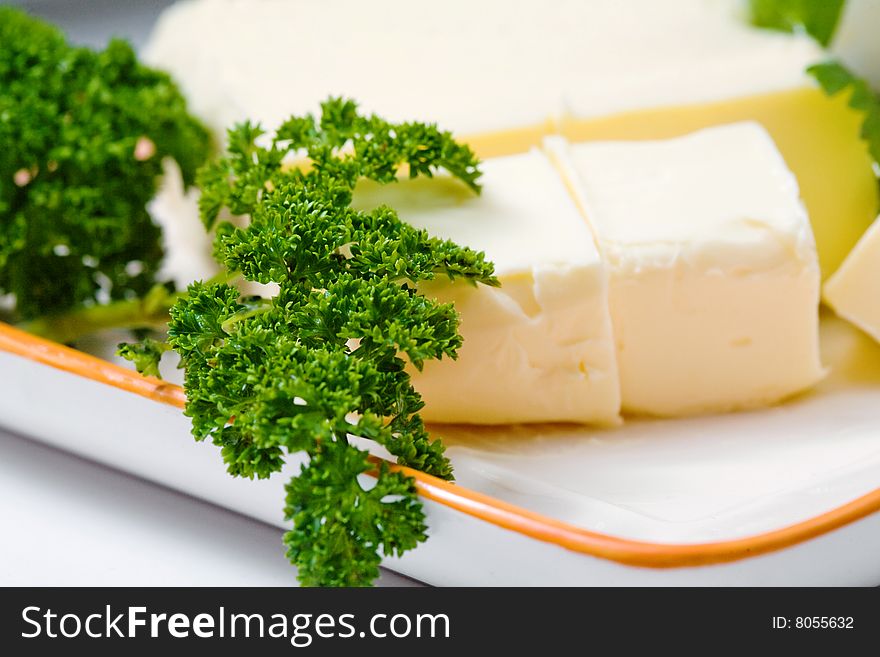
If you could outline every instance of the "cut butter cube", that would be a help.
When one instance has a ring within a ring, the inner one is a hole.
[[[765,130],[753,122],[708,129],[668,141],[591,143],[571,146],[558,138],[548,139],[547,146],[566,177],[591,226],[611,273],[610,306],[616,341],[624,411],[665,416],[733,410],[769,404],[813,385],[823,376],[818,341],[819,266],[808,217],[799,198],[797,183]]]
[[[560,177],[544,154],[536,150],[527,153],[483,162],[482,194],[478,197],[456,180],[441,176],[382,186],[362,182],[355,192],[355,206],[367,210],[386,203],[404,220],[435,235],[483,251],[495,265],[501,288],[437,279],[422,287],[423,292],[444,302],[453,302],[461,317],[460,331],[465,340],[457,360],[426,361],[423,372],[413,372],[413,383],[427,403],[421,414],[427,421],[487,424],[555,421],[606,424],[617,423],[620,404],[619,387],[607,297],[608,279],[592,236]]]
[[[880,217],[878,217],[837,271],[824,285],[824,299],[838,315],[849,321],[870,335],[876,340],[880,341]]]

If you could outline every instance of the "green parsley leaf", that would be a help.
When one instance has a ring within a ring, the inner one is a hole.
[[[846,0],[748,0],[752,23],[756,26],[789,32],[803,30],[823,46],[828,46],[834,34]]]
[[[207,131],[187,113],[184,99],[168,76],[139,64],[130,45],[115,39],[101,52],[69,45],[59,30],[11,7],[0,7],[0,295],[14,295],[14,321],[29,320],[111,300],[126,300],[146,294],[153,285],[163,253],[159,230],[146,211],[146,203],[155,195],[164,157],[175,158],[187,183],[193,183],[196,170],[209,153],[210,141]]]
[[[823,46],[829,46],[845,6],[845,0],[750,0],[751,20],[755,25],[789,32],[804,30]],[[860,135],[866,142],[874,162],[880,164],[880,102],[867,81],[857,76],[838,61],[829,60],[809,67],[806,71],[814,77],[830,97],[846,91],[850,93],[849,106],[865,114]]]
[[[351,208],[353,190],[360,179],[393,184],[405,170],[410,177],[431,176],[442,168],[478,193],[480,170],[472,151],[435,126],[416,123],[394,124],[359,113],[353,101],[332,98],[323,104],[319,120],[310,115],[290,118],[270,140],[260,126],[245,122],[229,131],[228,154],[200,171],[201,215],[207,227],[216,229],[215,257],[226,269],[254,282],[277,286],[277,294],[268,299],[245,297],[225,282],[194,283],[172,307],[167,342],[181,357],[193,437],[219,445],[230,475],[264,478],[280,470],[287,454],[305,453],[308,462],[288,485],[286,512],[294,527],[284,539],[302,582],[308,585],[368,585],[376,578],[381,557],[399,555],[425,539],[424,515],[411,479],[380,464],[375,486],[365,486],[360,476],[373,468],[366,453],[348,440],[352,435],[378,442],[401,463],[449,480],[453,472],[440,441],[431,439],[418,412],[424,405],[406,370],[407,362],[420,369],[430,359],[455,358],[462,342],[455,308],[421,295],[417,284],[439,276],[469,284],[499,285],[492,266],[481,253],[432,236],[403,222],[389,206],[366,212]],[[153,344],[123,349],[123,353],[153,369]],[[225,213],[248,216],[246,225],[220,218]],[[292,165],[307,157],[307,166]]]
[[[358,482],[358,476],[372,469],[366,453],[343,442],[332,441],[325,444],[287,485],[286,515],[293,520],[294,528],[283,536],[290,560],[298,565],[300,582],[306,586],[369,586],[378,576],[381,556],[399,556],[426,539],[424,515],[411,478],[389,471],[386,463],[380,464],[376,485],[367,491]]]
[[[118,355],[134,363],[137,370],[144,375],[160,377],[159,366],[162,355],[170,348],[167,343],[150,338],[145,338],[141,342],[132,344],[123,343],[118,346],[117,355]]]
[[[860,136],[867,144],[870,153],[875,162],[880,164],[880,97],[871,88],[867,82],[850,71],[838,61],[827,61],[809,67],[808,72],[815,78],[826,93],[831,96],[846,92],[850,93],[849,106],[863,114],[864,118],[861,129]]]

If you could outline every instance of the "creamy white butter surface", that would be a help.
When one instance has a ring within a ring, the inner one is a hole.
[[[769,404],[811,386],[822,377],[818,340],[819,269],[808,217],[799,198],[797,184],[767,133],[753,122],[708,129],[667,141],[590,143],[571,146],[557,139],[548,139],[548,147],[578,197],[611,272],[610,300],[625,411],[658,415],[677,415],[731,410]]]
[[[330,0],[319,2],[296,0],[191,0],[176,4],[163,14],[143,55],[149,63],[168,69],[182,85],[194,111],[221,135],[235,122],[250,117],[273,129],[291,114],[312,111],[329,95],[345,95],[389,119],[433,121],[462,135],[536,125],[568,113],[581,119],[631,110],[716,101],[811,85],[803,70],[823,55],[808,37],[754,29],[746,21],[739,0],[553,0],[478,0],[445,0],[431,6],[406,0]]]

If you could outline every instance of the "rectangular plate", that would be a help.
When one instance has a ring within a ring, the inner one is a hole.
[[[880,348],[862,334],[830,316],[822,320],[823,355],[831,373],[815,391],[777,407],[746,413],[675,420],[630,420],[622,428],[602,430],[576,426],[434,427],[447,443],[459,483],[448,484],[417,472],[419,489],[426,501],[431,537],[425,545],[386,566],[433,584],[752,584],[877,584],[880,580],[880,489]],[[285,472],[266,481],[235,480],[226,474],[215,447],[194,442],[180,408],[184,395],[175,385],[144,377],[105,361],[0,325],[0,425],[281,527]],[[287,477],[297,469],[294,461],[286,466]],[[98,352],[106,343],[89,345]]]
[[[416,474],[426,504],[432,536],[428,543],[387,566],[434,584],[553,584],[590,585],[638,584],[851,585],[880,583],[880,446],[880,350],[865,337],[831,318],[823,321],[823,352],[832,375],[813,393],[777,408],[745,414],[667,421],[634,421],[617,430],[594,430],[581,427],[434,427],[445,440],[456,469],[457,487]],[[173,404],[183,402],[180,393],[55,345],[39,343],[0,326],[0,425],[282,527],[283,475],[259,482],[235,480],[226,475],[215,448],[191,441],[187,420]],[[76,41],[103,44],[109,26],[140,44],[164,0],[156,0],[141,12],[104,2],[115,11],[110,21],[59,10],[64,3],[41,3],[40,13],[65,27]]]

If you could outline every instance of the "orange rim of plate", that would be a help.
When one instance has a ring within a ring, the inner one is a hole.
[[[631,540],[591,531],[543,515],[404,466],[388,465],[414,478],[420,495],[427,499],[503,528],[570,550],[627,565],[651,568],[676,568],[728,563],[784,549],[822,535],[866,517],[880,510],[880,488],[827,512],[780,529],[736,539],[694,544],[670,544]],[[186,399],[182,387],[143,375],[57,343],[37,337],[0,322],[0,350],[4,351],[166,404],[183,409]]]

